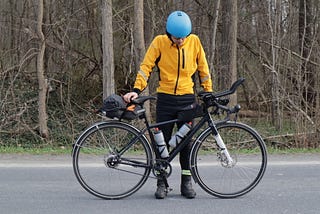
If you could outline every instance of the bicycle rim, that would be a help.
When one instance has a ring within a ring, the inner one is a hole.
[[[151,149],[145,137],[137,138],[139,132],[132,126],[121,122],[116,121],[112,122],[106,122],[95,125],[88,129],[86,131],[75,144],[75,149],[73,153],[73,166],[75,174],[81,186],[90,193],[98,197],[105,199],[120,199],[129,196],[138,190],[146,181],[150,173],[152,156]],[[134,141],[132,145],[127,144]],[[121,155],[116,154],[121,151]]]
[[[261,137],[250,127],[245,124],[230,122],[216,126],[234,162],[229,166],[218,148],[210,128],[206,129],[198,138],[191,152],[191,169],[196,181],[205,191],[214,196],[222,198],[234,198],[245,194],[252,190],[260,181],[264,174],[267,162],[267,154],[265,145]]]

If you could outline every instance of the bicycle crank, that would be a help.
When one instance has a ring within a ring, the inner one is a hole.
[[[163,178],[163,177],[167,178],[171,175],[172,171],[172,167],[170,163],[165,160],[156,160],[156,162],[153,167],[152,170],[153,173],[155,177],[159,178]]]

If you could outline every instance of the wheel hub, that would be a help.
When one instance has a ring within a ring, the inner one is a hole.
[[[113,154],[109,155],[106,155],[104,158],[104,162],[107,167],[109,167],[113,168],[117,167],[120,161],[119,157]]]
[[[231,155],[232,161],[231,163],[229,162],[227,157],[226,156],[223,152],[219,152],[217,155],[218,159],[219,162],[220,160],[221,165],[226,168],[231,168],[235,166],[237,162],[237,159],[235,155]]]

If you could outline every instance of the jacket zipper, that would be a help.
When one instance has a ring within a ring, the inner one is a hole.
[[[185,67],[185,56],[184,49],[182,49],[182,61],[183,59],[182,65],[183,70]]]
[[[180,72],[180,50],[178,46],[177,45],[178,55],[178,66],[177,73],[178,71],[177,76],[175,87],[174,90],[174,94],[176,94],[178,84]]]
[[[174,91],[174,94],[176,94],[178,84],[180,73],[180,51],[179,47],[177,47],[178,51],[178,71],[177,76],[176,83]],[[184,49],[180,49],[182,50],[182,68],[186,67],[185,66],[185,56]]]

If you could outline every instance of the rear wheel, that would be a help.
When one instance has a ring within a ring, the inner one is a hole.
[[[152,157],[151,149],[144,135],[139,137],[139,131],[131,125],[117,121],[109,121],[96,124],[87,129],[76,142],[73,153],[73,166],[74,172],[79,182],[86,191],[98,197],[105,199],[118,199],[129,196],[138,190],[146,181],[151,171]]]
[[[233,160],[232,165],[228,164],[226,158],[217,144],[210,128],[207,128],[197,139],[192,149],[190,159],[191,169],[195,179],[205,191],[214,196],[222,198],[234,198],[245,194],[252,190],[260,181],[264,174],[267,163],[267,155],[265,143],[258,133],[250,127],[242,123],[228,122],[218,125],[217,124],[217,129]]]

